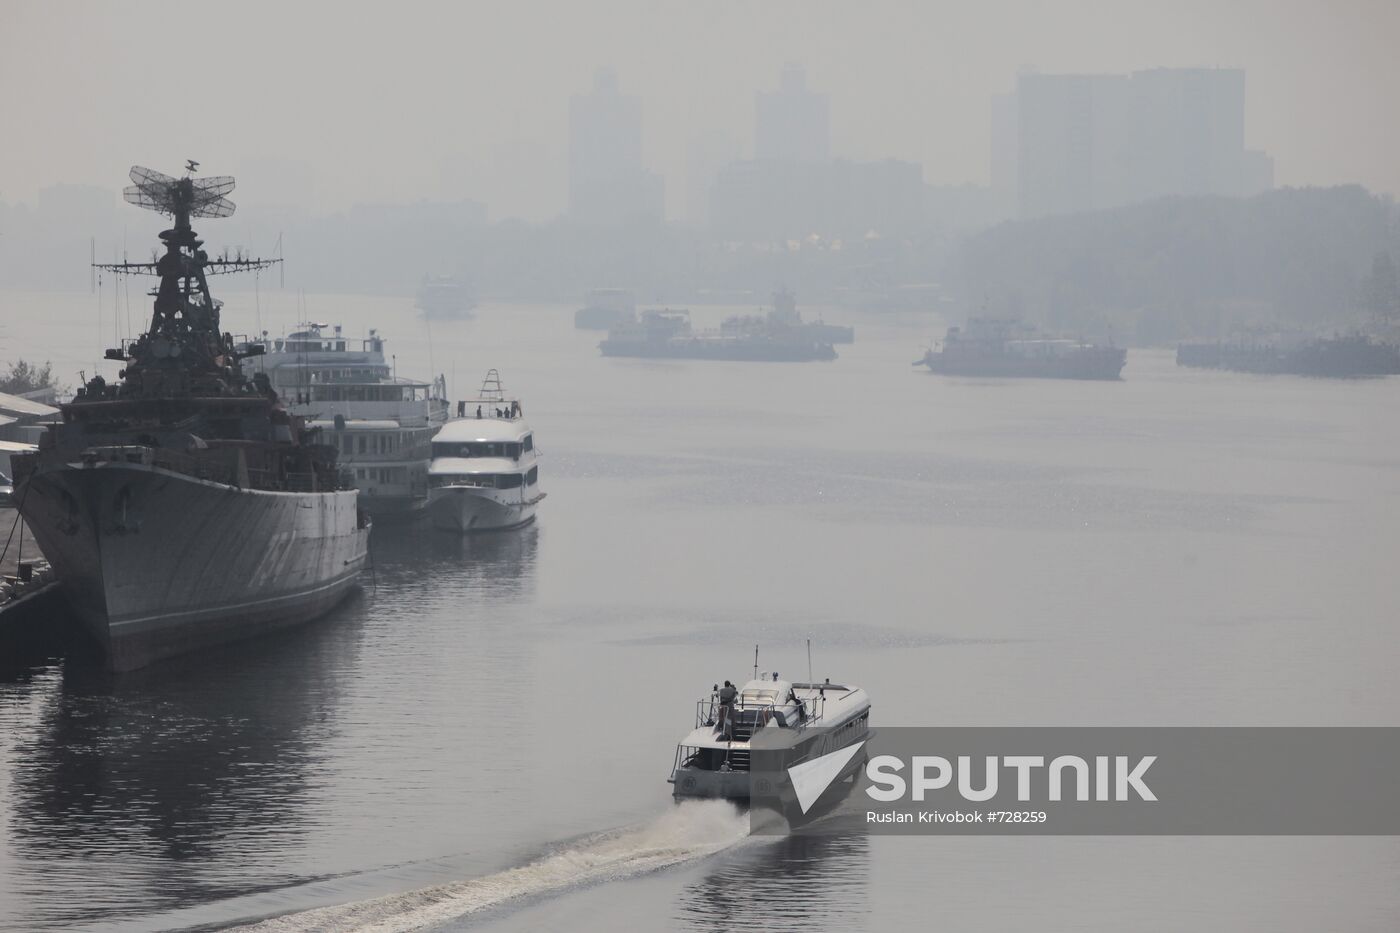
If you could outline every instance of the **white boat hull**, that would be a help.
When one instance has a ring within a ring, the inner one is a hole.
[[[104,647],[113,670],[130,670],[169,656],[248,637],[263,630],[304,621],[326,612],[349,592],[366,563],[369,528],[358,522],[356,492],[281,492],[246,489],[203,480],[152,466],[111,462],[40,470],[22,488],[23,511],[45,555],[57,571],[65,596],[82,623]]]
[[[502,490],[465,486],[445,486],[430,490],[428,508],[434,527],[443,530],[465,533],[505,530],[522,526],[534,519],[537,507],[544,494],[529,488]]]

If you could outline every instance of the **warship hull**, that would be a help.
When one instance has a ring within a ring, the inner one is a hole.
[[[171,656],[246,638],[270,629],[306,621],[329,610],[353,588],[367,560],[369,526],[358,519],[356,491],[308,492],[254,490],[213,482],[150,465],[100,462],[40,468],[30,475],[22,489],[23,513],[58,574],[71,609],[104,649],[112,670],[131,670]]]

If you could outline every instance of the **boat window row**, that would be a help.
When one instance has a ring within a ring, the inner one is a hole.
[[[416,448],[420,442],[415,435],[424,432],[337,432],[332,438],[332,443],[337,445],[343,456],[392,453],[407,448]]]
[[[348,402],[403,402],[422,401],[428,399],[428,386],[410,386],[390,384],[384,385],[342,385],[332,384],[315,384],[311,386],[311,397],[313,401]]]
[[[391,484],[407,484],[410,480],[408,467],[388,467],[382,468],[370,467],[368,468],[356,468],[353,472],[360,484],[368,483]],[[415,472],[422,473],[421,469]]]
[[[330,341],[283,339],[276,339],[273,344],[274,352],[344,352],[346,348],[346,341],[342,339]]]
[[[372,366],[348,368],[310,368],[299,366],[279,366],[271,371],[272,381],[275,386],[306,389],[309,384],[317,384],[352,381],[373,382],[389,376],[389,366]]]
[[[522,442],[433,442],[433,457],[477,458],[482,457],[504,457],[518,459],[523,452],[533,451],[532,435],[527,434]]]
[[[464,486],[478,488],[511,489],[538,485],[538,467],[533,467],[525,473],[517,473],[438,475],[431,477],[431,485],[435,487]]]

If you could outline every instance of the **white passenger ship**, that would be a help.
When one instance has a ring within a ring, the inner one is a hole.
[[[670,779],[675,797],[721,798],[744,802],[750,799],[750,768],[754,747],[775,753],[786,769],[864,741],[869,735],[870,700],[864,688],[832,683],[791,682],[780,679],[778,672],[757,675],[740,689],[730,705],[723,702],[724,695],[719,688],[697,703],[695,727],[678,745]],[[850,771],[859,765],[854,759],[847,765]]]
[[[464,533],[510,529],[522,526],[534,519],[538,504],[546,495],[539,490],[538,459],[532,429],[525,423],[519,400],[506,397],[497,370],[490,370],[476,400],[459,404],[459,417],[447,423],[433,440],[429,478],[429,511],[436,528]]]
[[[376,518],[406,517],[421,513],[428,503],[428,468],[431,457],[430,442],[450,414],[443,377],[429,384],[395,377],[384,355],[385,340],[372,329],[367,338],[353,342],[345,338],[338,324],[328,335],[329,324],[307,323],[285,338],[266,340],[267,352],[259,359],[278,393],[293,411],[306,417],[312,427],[321,427],[324,440],[339,448],[339,462],[354,474],[361,508]]]

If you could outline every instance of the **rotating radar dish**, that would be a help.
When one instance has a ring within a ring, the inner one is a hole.
[[[177,178],[140,166],[133,166],[129,174],[134,184],[125,188],[123,194],[127,202],[146,209],[175,216],[223,218],[235,213],[236,205],[225,197],[236,186],[233,176],[214,176],[206,178]]]

